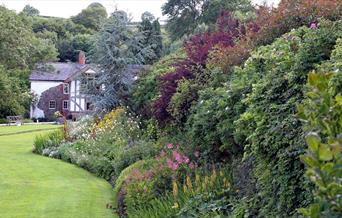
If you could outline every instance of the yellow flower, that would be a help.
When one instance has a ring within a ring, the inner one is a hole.
[[[200,181],[200,177],[197,173],[195,176],[195,181],[196,185],[199,185]]]
[[[191,178],[188,176],[186,178],[186,184],[189,190],[192,191],[193,189]]]
[[[209,183],[209,177],[207,176],[205,176],[205,180],[204,181],[205,185],[208,185]]]
[[[173,206],[171,207],[175,209],[179,208],[179,205],[176,201]]]
[[[197,173],[195,176],[195,181],[196,189],[198,192],[201,188],[201,184],[200,177]]]
[[[183,185],[183,192],[186,193],[187,193],[187,186],[185,185]]]
[[[215,168],[212,170],[211,181],[212,186],[215,181],[216,181],[217,175]]]
[[[223,181],[224,185],[223,183],[224,187],[225,188],[229,188],[230,184],[226,178],[224,178]]]
[[[220,173],[220,177],[224,177],[224,174],[222,170],[221,169],[219,175]]]
[[[178,186],[176,182],[177,181],[173,181],[172,183],[173,187],[173,196],[176,198],[178,195]]]

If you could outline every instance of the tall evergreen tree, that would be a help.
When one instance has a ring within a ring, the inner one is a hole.
[[[102,28],[95,37],[94,46],[91,51],[91,62],[95,64],[99,67],[99,74],[95,85],[100,88],[95,91],[88,90],[93,97],[95,107],[100,110],[110,110],[114,107],[120,105],[121,99],[130,91],[133,81],[133,77],[127,69],[130,64],[141,64],[144,60],[144,53],[150,51],[141,45],[141,37],[134,35],[133,31],[128,27],[129,21],[126,13],[122,11],[115,11],[104,24]]]
[[[144,12],[141,18],[141,22],[139,26],[139,31],[142,36],[142,41],[143,47],[148,48],[149,48],[151,52],[150,53],[146,53],[144,58],[145,60],[144,64],[151,64],[153,63],[161,57],[162,49],[163,48],[162,44],[162,40],[160,24],[158,20],[149,12]]]

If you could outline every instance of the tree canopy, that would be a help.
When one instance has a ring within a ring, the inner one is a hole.
[[[4,7],[0,6],[0,30],[1,28],[0,37],[0,64],[8,68],[19,68],[24,69],[33,65],[37,59],[43,61],[52,60],[56,58],[57,53],[54,45],[50,43],[50,41],[42,39],[36,37],[31,28],[30,22],[22,16],[18,16],[15,12],[9,10]]]
[[[99,30],[102,22],[108,16],[105,7],[99,3],[91,3],[86,9],[82,10],[79,14],[74,17],[71,18],[74,23],[83,25],[85,27],[94,30]]]
[[[166,15],[168,17],[167,28],[170,34],[172,40],[178,39],[185,35],[193,33],[197,26],[202,23],[209,24],[215,23],[217,16],[218,18],[219,13],[225,10],[228,10],[232,12],[236,11],[240,11],[244,12],[252,10],[253,8],[251,5],[250,0],[169,0],[162,6],[163,15]]]
[[[23,8],[22,13],[29,16],[38,16],[40,13],[41,12],[37,9],[29,5],[27,5]]]

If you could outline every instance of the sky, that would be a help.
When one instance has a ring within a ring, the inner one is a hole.
[[[98,2],[102,4],[106,8],[108,13],[110,13],[114,11],[116,7],[120,10],[123,10],[129,13],[132,17],[134,21],[139,21],[142,13],[148,11],[155,15],[156,18],[160,18],[161,20],[165,20],[166,18],[162,16],[161,7],[168,0],[0,0],[0,5],[4,5],[8,8],[17,12],[20,12],[24,6],[28,4],[38,9],[41,15],[60,17],[67,18],[78,14],[81,10],[85,8],[90,4],[94,2]],[[266,0],[268,4],[277,3],[281,0]],[[252,0],[253,3],[259,4],[265,1],[263,0]]]

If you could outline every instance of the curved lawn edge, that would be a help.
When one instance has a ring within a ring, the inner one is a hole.
[[[32,145],[35,134],[25,133],[14,136],[12,135],[0,136],[0,164],[1,168],[0,175],[0,205],[1,217],[7,218],[14,217],[46,217],[57,218],[99,217],[103,218],[110,217],[117,217],[112,210],[106,208],[108,205],[113,203],[113,191],[111,185],[104,180],[97,177],[85,170],[72,164],[59,160],[36,155],[32,153]],[[45,129],[39,133],[49,131]]]

